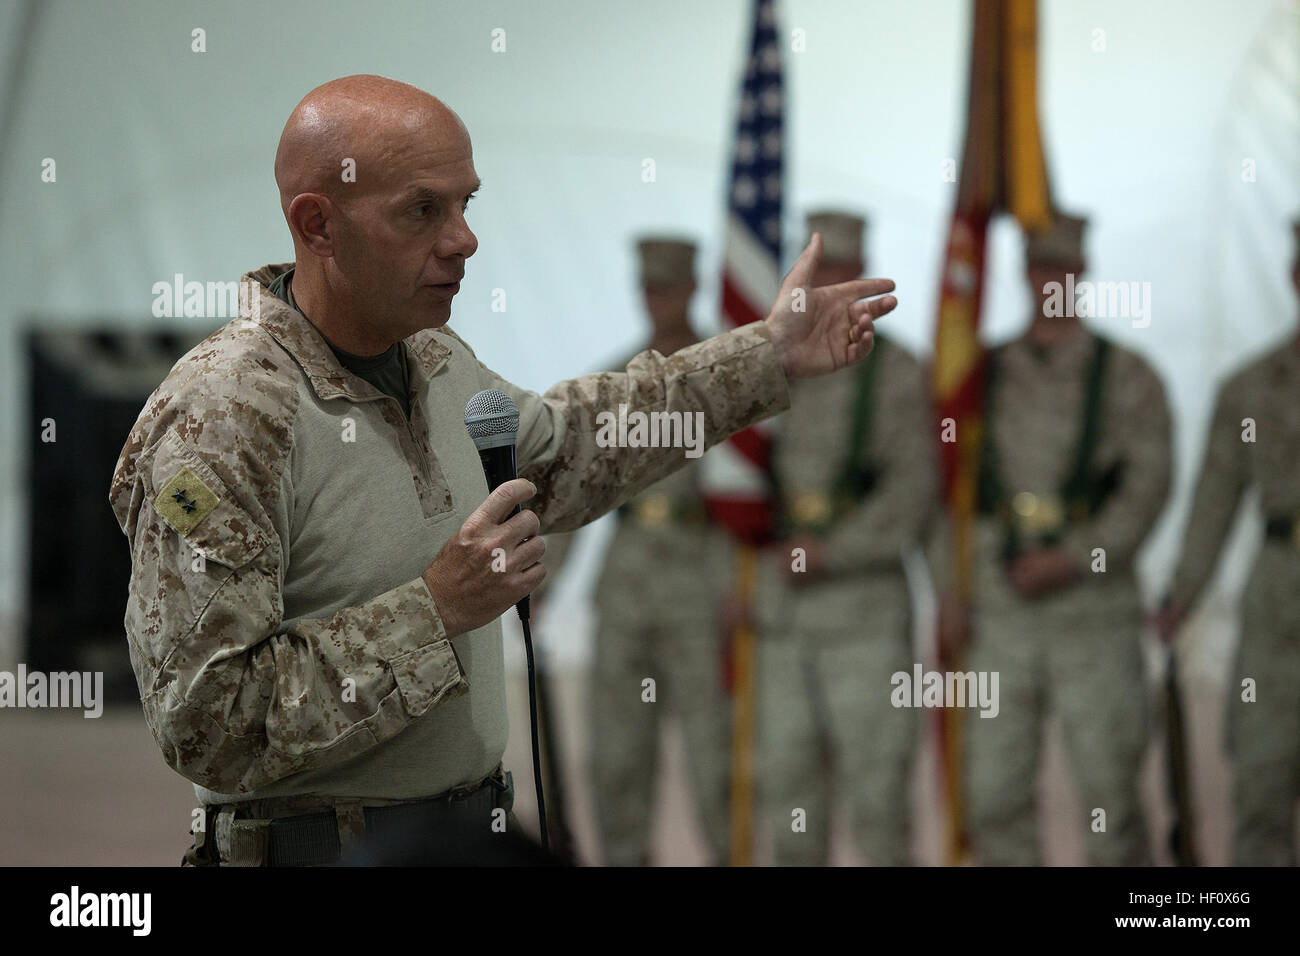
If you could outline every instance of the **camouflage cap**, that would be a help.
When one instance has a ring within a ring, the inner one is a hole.
[[[813,232],[822,234],[823,244],[823,262],[834,262],[859,263],[864,261],[864,232],[867,224],[865,217],[839,210],[822,210],[808,213],[807,224],[809,238]]]
[[[675,287],[687,285],[695,280],[694,260],[696,249],[695,243],[683,238],[658,236],[641,238],[637,243],[640,262],[641,285],[651,287]]]
[[[1088,219],[1057,211],[1051,225],[1045,229],[1027,234],[1025,252],[1027,263],[1034,264],[1080,263],[1085,261],[1083,235],[1088,223]]]

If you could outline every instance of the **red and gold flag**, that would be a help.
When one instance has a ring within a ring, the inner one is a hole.
[[[1024,230],[1033,231],[1048,226],[1052,208],[1037,112],[1037,0],[974,0],[967,119],[957,196],[943,268],[932,377],[933,398],[938,418],[944,494],[950,527],[952,586],[958,597],[969,604],[973,588],[972,542],[979,454],[983,432],[983,386],[985,351],[979,337],[987,232],[992,217],[1003,210],[1015,216]],[[945,708],[937,711],[942,773],[950,826],[949,861],[960,864],[968,854],[961,785],[961,711]],[[940,670],[962,670],[962,661],[948,659],[940,647]]]

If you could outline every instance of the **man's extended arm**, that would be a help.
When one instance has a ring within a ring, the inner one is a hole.
[[[521,472],[536,480],[541,496],[535,506],[544,530],[571,530],[596,518],[682,465],[687,460],[657,448],[600,447],[596,442],[601,411],[617,417],[621,403],[630,411],[702,414],[706,448],[749,425],[788,407],[786,379],[824,375],[866,359],[873,345],[873,321],[897,306],[891,279],[861,279],[817,288],[809,285],[822,253],[822,238],[815,233],[785,278],[767,318],[680,350],[667,358],[649,350],[635,357],[624,373],[604,373],[561,382],[544,397],[514,387],[482,366],[484,386],[510,392],[521,412],[518,452]]]
[[[595,519],[688,462],[685,448],[600,446],[596,439],[606,413],[616,419],[623,404],[629,413],[663,413],[690,417],[690,428],[701,422],[703,447],[710,447],[740,429],[788,407],[788,389],[768,329],[762,322],[690,346],[666,357],[650,350],[638,354],[622,373],[598,373],[558,383],[543,396],[517,388],[483,367],[484,386],[509,392],[521,411],[518,451],[520,473],[536,483],[540,493],[532,506],[541,520],[543,531],[570,531]]]

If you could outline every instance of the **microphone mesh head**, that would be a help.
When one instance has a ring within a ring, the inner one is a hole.
[[[508,394],[496,389],[488,389],[475,394],[467,404],[465,412],[465,423],[471,438],[476,441],[497,436],[509,435],[512,442],[518,431],[519,423],[519,413],[517,407]]]

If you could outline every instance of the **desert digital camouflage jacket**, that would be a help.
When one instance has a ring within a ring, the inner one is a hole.
[[[787,386],[766,326],[758,322],[665,357],[641,352],[623,373],[596,374],[559,383],[543,396],[510,385],[485,367],[450,328],[421,331],[403,341],[412,408],[409,422],[396,401],[343,368],[315,327],[265,288],[288,264],[251,272],[249,308],[182,358],[147,402],[123,448],[111,482],[110,502],[129,543],[133,567],[124,622],[146,720],[169,765],[193,782],[204,803],[299,794],[404,799],[430,795],[483,778],[502,760],[507,731],[500,621],[449,640],[421,573],[488,492],[481,464],[462,423],[466,400],[483,388],[498,388],[512,395],[522,414],[517,446],[520,471],[540,488],[532,503],[545,531],[572,530],[616,506],[687,460],[646,449],[598,447],[596,414],[624,403],[637,410],[703,412],[708,445],[788,405]]]

